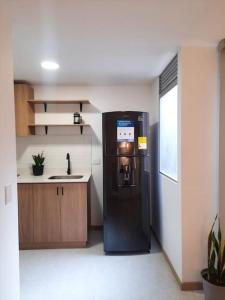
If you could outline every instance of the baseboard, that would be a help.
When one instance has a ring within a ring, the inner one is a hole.
[[[184,291],[188,291],[203,290],[203,286],[202,282],[182,282],[181,285],[181,290]]]
[[[182,291],[191,291],[202,290],[203,288],[202,282],[182,282],[179,277],[170,260],[167,254],[163,248],[158,238],[154,231],[151,229],[153,235],[159,245],[166,260],[177,282],[179,286]]]
[[[58,242],[40,243],[32,243],[30,244],[20,243],[19,248],[20,250],[24,250],[47,249],[57,249],[76,248],[83,248],[87,247],[87,241],[76,241],[74,242]]]

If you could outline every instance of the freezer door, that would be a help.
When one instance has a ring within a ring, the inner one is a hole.
[[[104,248],[105,252],[118,252],[141,251],[148,251],[150,248],[150,235],[149,212],[149,203],[150,199],[149,190],[149,157],[129,157],[130,163],[130,172],[131,174],[127,183],[124,179],[123,181],[124,174],[120,172],[120,157],[106,157],[104,161]]]

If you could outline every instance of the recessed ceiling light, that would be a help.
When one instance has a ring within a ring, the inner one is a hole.
[[[41,67],[44,69],[49,70],[55,70],[59,69],[59,64],[57,62],[51,61],[44,61],[41,63]]]

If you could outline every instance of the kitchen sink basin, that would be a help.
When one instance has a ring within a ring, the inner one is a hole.
[[[54,180],[59,180],[63,179],[68,180],[80,179],[84,177],[81,175],[62,175],[57,176],[52,176],[47,179]]]

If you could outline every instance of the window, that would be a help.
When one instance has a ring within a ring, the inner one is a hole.
[[[165,175],[177,181],[177,85],[168,92],[160,98],[160,172]]]
[[[177,120],[178,90],[177,82],[178,62],[177,54],[168,65],[162,73],[159,78],[159,85],[160,107],[160,139],[159,137],[160,144],[159,148],[160,168],[160,172],[176,181],[177,181]]]

